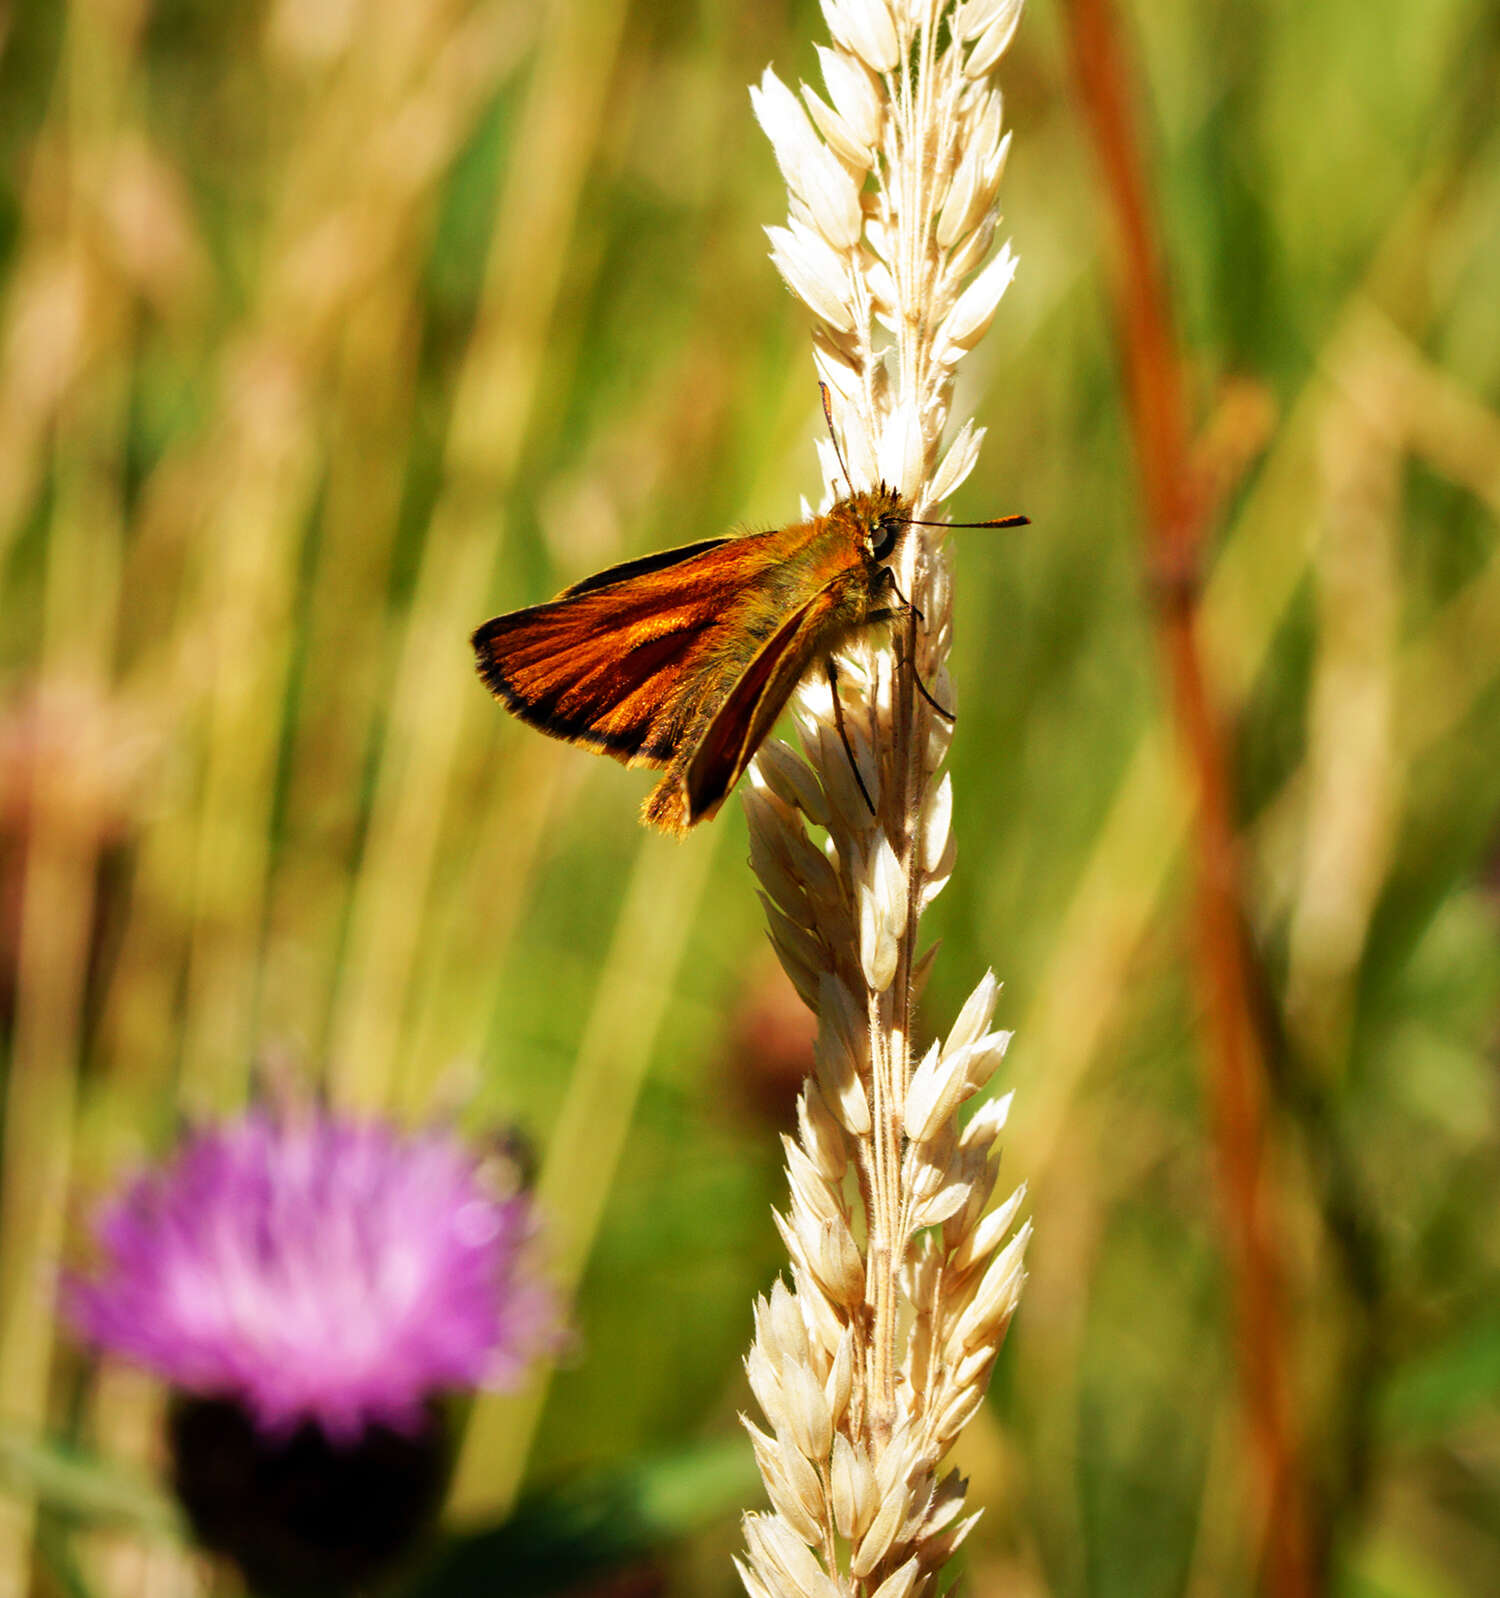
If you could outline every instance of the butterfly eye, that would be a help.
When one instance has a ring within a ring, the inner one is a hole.
[[[867,547],[872,558],[878,561],[883,561],[889,556],[894,546],[902,524],[899,520],[884,516],[872,529],[867,539]]]

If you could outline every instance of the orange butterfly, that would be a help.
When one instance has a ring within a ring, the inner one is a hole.
[[[480,676],[517,717],[554,736],[609,754],[627,764],[667,768],[643,806],[642,821],[675,835],[714,815],[781,714],[792,691],[820,658],[834,687],[834,707],[843,733],[833,655],[846,640],[868,626],[904,613],[888,562],[903,529],[912,523],[909,503],[886,486],[842,499],[826,514],[780,529],[703,541],[613,566],[569,588],[552,601],[496,617],[472,635]],[[1017,526],[1028,520],[1018,516],[969,526]]]

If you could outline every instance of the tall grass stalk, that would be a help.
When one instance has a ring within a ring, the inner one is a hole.
[[[773,1510],[747,1516],[742,1578],[751,1595],[926,1594],[977,1516],[964,1516],[965,1482],[941,1463],[979,1404],[1023,1283],[1029,1225],[1010,1236],[1022,1192],[989,1210],[1008,1099],[990,1101],[960,1128],[958,1108],[987,1085],[1010,1039],[989,1027],[999,989],[987,974],[945,1038],[914,1059],[914,1007],[931,960],[918,952],[919,918],[954,870],[951,781],[940,773],[952,725],[928,700],[953,701],[945,669],[951,621],[951,572],[938,536],[912,527],[894,559],[899,591],[912,601],[889,651],[858,646],[845,673],[861,691],[843,707],[872,814],[838,735],[830,689],[804,688],[797,709],[807,764],[779,744],[762,751],[747,799],[752,853],[777,951],[794,986],[820,1020],[815,1073],[799,1099],[797,1140],[786,1139],[791,1205],[777,1221],[792,1257],[791,1280],[759,1302],[747,1371],[769,1431],[747,1422]],[[993,73],[1019,24],[1020,0],[886,6],[885,0],[829,0],[824,9],[834,44],[819,51],[828,100],[804,84],[800,102],[769,70],[751,98],[789,186],[789,225],[770,229],[773,261],[815,316],[815,362],[830,390],[843,448],[822,447],[829,498],[843,493],[843,462],[855,487],[894,483],[926,519],[973,469],[983,434],[965,421],[944,453],[955,368],[986,330],[1016,265],[1007,244],[990,258],[1008,142]]]
[[[459,377],[445,450],[444,485],[429,525],[413,603],[405,627],[361,869],[351,910],[348,948],[330,1026],[330,1057],[337,1092],[354,1102],[384,1103],[395,1088],[396,1060],[408,1009],[420,921],[412,907],[425,905],[432,886],[440,830],[466,718],[484,710],[467,672],[453,670],[452,640],[466,635],[506,537],[506,504],[531,433],[545,371],[547,338],[567,265],[580,194],[604,121],[607,83],[615,65],[626,8],[622,0],[597,7],[558,7],[532,69],[521,123],[497,205],[479,315]],[[520,895],[524,885],[512,879],[508,891]]]
[[[566,1095],[550,1137],[536,1189],[537,1206],[547,1216],[549,1277],[563,1298],[572,1299],[582,1281],[682,961],[690,949],[690,932],[713,858],[713,849],[676,850],[649,836],[643,838],[569,1078]],[[475,1402],[449,1505],[458,1518],[506,1511],[519,1487],[550,1386],[550,1368],[514,1398],[487,1394]]]
[[[106,705],[117,628],[127,396],[123,371],[98,355],[129,321],[129,304],[118,277],[91,252],[91,183],[117,131],[137,37],[128,23],[73,12],[65,32],[64,55],[31,200],[50,272],[79,297],[77,364],[56,390],[54,485],[43,584],[39,664],[28,714],[34,719],[12,1045],[7,1070],[0,1194],[0,1423],[24,1441],[40,1434],[47,1421],[55,1327],[52,1306],[73,1158],[75,1112],[84,1045],[84,997],[101,841],[116,799],[109,789],[114,760]],[[0,1495],[0,1596],[19,1598],[28,1590],[34,1505],[26,1493]],[[14,340],[4,389],[25,385],[25,342]]]
[[[347,469],[351,444],[357,454],[365,389],[401,391],[383,372],[374,384],[358,382],[360,314],[392,292],[398,305],[413,300],[415,263],[431,226],[432,192],[515,53],[515,7],[499,3],[478,8],[457,27],[439,12],[372,4],[341,59],[306,61],[288,32],[277,39],[286,75],[280,85],[297,117],[263,249],[255,304],[222,364],[222,418],[203,598],[215,616],[205,772],[197,822],[197,902],[190,960],[183,1066],[192,1091],[217,1104],[237,1101],[254,1048],[260,937],[277,870],[273,806],[284,723],[265,708],[285,705],[297,636],[293,615],[306,535],[326,489],[323,533],[332,556],[349,511],[339,472],[325,480],[325,459]],[[385,495],[367,493],[360,508],[365,560],[378,564],[393,529],[400,484],[387,484]],[[338,757],[310,731],[294,745],[295,775]],[[356,573],[324,566],[320,575],[344,594]],[[364,750],[354,737],[348,782],[355,789]],[[367,692],[349,730],[360,731],[377,696]],[[399,461],[396,437],[380,453]],[[397,369],[409,385],[414,362]],[[311,93],[297,80],[310,69]]]
[[[1200,626],[1201,567],[1214,506],[1189,438],[1193,427],[1155,198],[1138,137],[1132,80],[1122,28],[1110,0],[1072,0],[1067,12],[1074,69],[1114,223],[1116,327],[1125,379],[1125,396],[1139,473],[1145,562],[1155,598],[1153,619],[1191,803],[1195,875],[1193,952],[1226,1262],[1233,1282],[1236,1342],[1248,1445],[1258,1501],[1250,1507],[1251,1524],[1259,1523],[1254,1561],[1266,1592],[1301,1598],[1317,1589],[1310,1509],[1293,1387],[1296,1355],[1284,1291],[1280,1203],[1268,1157],[1268,1102],[1276,1043],[1266,1024],[1233,798],[1235,758],[1224,724]]]
[[[320,1045],[340,953],[347,881],[343,867],[356,854],[361,812],[355,803],[328,804],[328,794],[359,795],[392,669],[381,599],[388,589],[417,401],[424,254],[430,249],[439,191],[451,164],[529,43],[530,33],[512,0],[494,0],[461,16],[446,16],[441,8],[380,7],[348,66],[350,102],[334,120],[351,129],[352,150],[338,168],[355,181],[334,212],[356,267],[341,298],[340,335],[331,357],[327,466],[314,575],[307,600],[300,687],[300,721],[287,760],[282,837],[267,918],[262,1034],[297,1036],[314,1015]]]
[[[16,1017],[5,1107],[3,1189],[0,1198],[0,1421],[26,1435],[41,1431],[46,1419],[54,1329],[52,1305],[71,1169],[78,1075],[83,1049],[83,1001],[102,822],[97,775],[78,762],[79,745],[94,754],[76,723],[63,738],[73,744],[36,761],[32,791],[17,976]],[[111,579],[117,568],[118,517],[111,517],[106,482],[64,483],[50,532],[44,650],[36,716],[71,718],[97,713],[113,611]],[[0,1499],[0,1591],[8,1598],[26,1592],[30,1507],[22,1497]],[[93,398],[123,417],[118,389]],[[87,441],[95,446],[112,442],[105,433]],[[109,469],[106,459],[82,468]]]
[[[1191,806],[1175,771],[1168,729],[1157,722],[1146,729],[1118,784],[1061,920],[1051,955],[1020,1028],[1048,1068],[1017,1112],[1030,1172],[1044,1172],[1054,1163],[1066,1120],[1128,997],[1131,965],[1168,888],[1172,866],[1186,839]],[[1422,325],[1431,307],[1406,304],[1401,290],[1430,252],[1442,259],[1466,233],[1463,209],[1444,214],[1435,203],[1446,157],[1417,182],[1332,325],[1310,379],[1278,429],[1272,448],[1222,537],[1201,600],[1201,627],[1222,703],[1232,715],[1245,706],[1309,567],[1304,505],[1317,473],[1317,437],[1341,399],[1327,376],[1350,359],[1350,341],[1367,341],[1373,305],[1401,297],[1403,317]],[[1500,572],[1486,566],[1404,646],[1400,700],[1426,707],[1405,756],[1435,747],[1469,711],[1500,665],[1500,655],[1474,656],[1466,640],[1500,638],[1489,618],[1500,615]],[[1428,386],[1411,412],[1433,442],[1419,449],[1436,469],[1500,507],[1488,453],[1499,434],[1489,413]],[[1255,855],[1277,879],[1285,873],[1281,863],[1299,852],[1307,774],[1299,765],[1263,807],[1255,825]],[[1414,377],[1408,355],[1406,385],[1431,374],[1425,367]],[[1474,670],[1452,671],[1457,658],[1472,659]],[[1457,440],[1469,442],[1468,452],[1455,459]]]

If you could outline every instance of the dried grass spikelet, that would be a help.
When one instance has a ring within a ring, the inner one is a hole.
[[[742,1578],[752,1598],[907,1598],[935,1590],[937,1574],[972,1525],[960,1477],[941,1463],[979,1404],[1021,1289],[1029,1225],[1011,1235],[1022,1192],[990,1210],[1008,1098],[988,1100],[960,1127],[958,1109],[988,1085],[1010,1038],[990,1029],[998,985],[986,974],[945,1039],[913,1059],[911,1014],[933,954],[917,956],[919,917],[953,872],[952,787],[941,769],[952,727],[925,702],[915,678],[949,706],[950,571],[936,534],[911,528],[895,559],[898,585],[915,605],[886,650],[858,643],[843,662],[844,717],[873,817],[837,733],[829,685],[809,682],[795,703],[805,760],[775,741],[761,749],[745,796],[752,856],[777,956],[820,1024],[814,1071],[798,1103],[798,1137],[786,1140],[790,1203],[776,1220],[791,1257],[791,1277],[758,1303],[746,1371],[769,1430],[746,1421],[772,1508],[747,1516]],[[987,327],[1016,265],[1007,245],[991,255],[1006,151],[1000,93],[989,80],[1019,21],[1020,1],[822,0],[833,43],[818,50],[827,97],[804,84],[800,100],[768,70],[751,97],[789,187],[788,225],[768,229],[775,265],[813,314],[816,368],[829,386],[853,485],[896,484],[925,518],[973,469],[983,432],[968,421],[950,430],[953,371]],[[832,445],[822,444],[826,502],[845,490]]]

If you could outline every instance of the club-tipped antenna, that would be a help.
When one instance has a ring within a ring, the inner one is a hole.
[[[935,528],[957,528],[970,529],[993,528],[1013,528],[1030,525],[1030,518],[1023,514],[1016,514],[1005,517],[968,523],[939,522],[906,518],[904,524]]]
[[[826,423],[837,459],[845,478],[850,497],[853,495],[852,481],[842,454],[833,421],[829,387],[819,380],[819,389]]]

